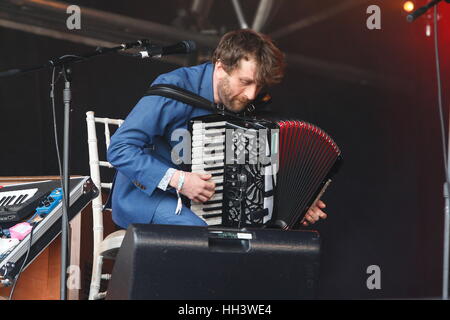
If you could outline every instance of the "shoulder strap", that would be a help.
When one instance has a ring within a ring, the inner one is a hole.
[[[224,106],[210,101],[199,95],[187,90],[171,84],[158,84],[150,87],[144,96],[156,95],[180,101],[193,106],[215,112],[236,116],[239,114],[225,110]],[[271,96],[265,92],[259,94],[255,101],[248,106],[242,115],[250,115],[255,112],[256,107],[260,108],[270,103],[271,101]]]
[[[177,100],[190,105],[201,108],[211,111],[218,111],[220,110],[218,106],[212,102],[192,92],[176,86],[168,84],[159,84],[150,87],[147,91],[145,96],[156,95]]]

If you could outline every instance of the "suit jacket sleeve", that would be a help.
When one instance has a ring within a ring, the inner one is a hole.
[[[145,150],[149,145],[152,145],[156,137],[165,135],[166,131],[172,127],[175,123],[186,120],[189,110],[187,106],[174,100],[158,96],[146,96],[141,99],[133,109],[126,119],[122,126],[118,129],[112,137],[111,141],[107,154],[108,161],[118,170],[125,175],[139,188],[150,196],[158,185],[170,167],[167,163],[162,161],[155,155],[148,154]],[[157,79],[156,83],[158,82],[173,83],[173,81],[164,81],[164,79]]]

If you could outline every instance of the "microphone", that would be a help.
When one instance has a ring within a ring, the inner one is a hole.
[[[412,22],[425,13],[432,7],[436,5],[443,0],[433,0],[428,3],[428,4],[424,6],[419,8],[413,12],[411,14],[407,15],[406,19],[408,22]],[[450,0],[445,0],[445,2],[450,3]]]
[[[158,46],[154,45],[146,46],[144,51],[140,51],[139,55],[143,58],[160,58],[163,56],[175,54],[188,54],[196,51],[196,43],[191,40],[185,40],[175,44],[167,46]]]

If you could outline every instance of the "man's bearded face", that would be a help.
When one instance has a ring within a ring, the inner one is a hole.
[[[228,110],[238,113],[244,111],[246,105],[255,99],[261,88],[256,81],[256,63],[253,59],[247,60],[242,59],[237,68],[233,70],[218,81],[217,90],[220,100]]]
[[[228,110],[239,113],[244,110],[247,105],[250,101],[246,96],[233,92],[230,83],[230,79],[228,77],[221,79],[218,84],[218,94],[222,102]]]

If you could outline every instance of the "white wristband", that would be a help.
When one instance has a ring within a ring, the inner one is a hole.
[[[182,207],[182,202],[180,194],[180,192],[183,186],[185,178],[185,172],[181,171],[179,178],[178,185],[176,190],[178,198],[177,207],[176,206],[175,214],[179,215],[181,211]]]
[[[184,184],[185,176],[185,172],[181,171],[179,178],[177,189],[178,192],[181,191],[182,188]]]

